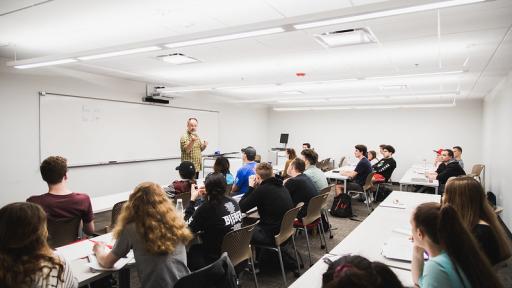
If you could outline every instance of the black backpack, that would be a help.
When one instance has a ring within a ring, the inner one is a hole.
[[[351,204],[352,199],[350,196],[345,193],[341,193],[341,194],[335,197],[332,204],[330,211],[330,213],[332,216],[344,218],[349,218],[353,216],[352,209],[352,202]]]

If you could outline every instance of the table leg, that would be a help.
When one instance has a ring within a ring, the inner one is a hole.
[[[399,187],[400,191],[404,191],[402,190],[403,188],[402,189],[403,185],[403,184],[400,183],[400,189]]]
[[[347,179],[344,179],[344,192],[346,195],[347,191]]]
[[[439,193],[438,194],[439,190],[438,192],[438,186],[436,186],[435,189],[435,194],[438,195]]]

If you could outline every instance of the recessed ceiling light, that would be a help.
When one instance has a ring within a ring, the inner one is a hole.
[[[281,93],[289,95],[300,95],[305,93],[303,91],[295,90],[290,90],[288,91],[281,91]]]
[[[165,62],[173,64],[185,64],[192,63],[200,61],[196,59],[185,55],[181,53],[172,53],[174,54],[163,55],[157,56],[159,59]]]
[[[178,47],[191,46],[201,44],[211,43],[216,42],[230,40],[245,38],[257,36],[266,35],[284,32],[286,30],[281,27],[272,28],[252,31],[246,32],[233,34],[218,36],[205,38],[173,43],[166,44],[165,46],[169,48],[174,48]]]
[[[393,85],[382,85],[378,88],[380,88],[380,90],[385,91],[394,90],[392,91],[401,90],[405,90],[409,87],[405,84],[397,84]]]
[[[448,1],[444,1],[426,4],[394,9],[387,10],[351,16],[332,19],[301,24],[293,25],[294,28],[298,30],[324,26],[365,20],[384,17],[418,12],[438,9],[462,5],[469,4],[487,1],[485,0],[452,0]]]
[[[374,43],[378,42],[376,38],[369,28],[354,28],[356,29],[351,29],[329,32],[324,33],[315,35],[314,37],[316,41],[326,48],[352,45]]]
[[[43,62],[28,64],[19,65],[15,65],[14,68],[21,69],[33,68],[47,66],[57,65],[75,62],[77,62],[77,60],[69,58],[70,59],[64,59],[52,61]]]
[[[110,57],[126,55],[134,54],[138,53],[154,51],[163,49],[157,46],[151,46],[149,47],[138,48],[119,51],[105,53],[87,56],[77,57],[80,60],[84,61]]]

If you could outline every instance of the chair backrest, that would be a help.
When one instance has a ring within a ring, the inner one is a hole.
[[[260,163],[261,161],[261,155],[257,154],[255,156],[255,160],[253,160],[257,163]]]
[[[214,288],[237,288],[237,278],[236,273],[227,253],[223,253],[219,259],[213,263],[205,267],[195,271],[188,275],[181,278],[175,283],[174,288],[189,288],[193,287]]]
[[[344,162],[346,158],[345,156],[342,156],[339,163],[338,167],[342,167]]]
[[[178,199],[182,199],[183,207],[185,209],[187,208],[190,202],[191,196],[191,192],[186,192],[182,193],[176,194],[175,198],[173,200],[174,204],[176,204]]]
[[[480,176],[481,173],[485,167],[485,165],[481,164],[475,164],[474,166],[473,164],[472,170],[470,175],[472,175],[474,177]]]
[[[250,258],[252,253],[250,243],[254,229],[259,221],[258,222],[230,232],[224,236],[221,248],[221,252],[226,252],[228,255],[233,265],[235,266],[245,260]]]
[[[275,235],[275,239],[276,245],[280,245],[293,235],[294,231],[294,227],[293,225],[294,221],[297,216],[298,213],[304,204],[305,203],[301,202],[297,204],[297,206],[287,211],[284,215],[282,220],[280,229],[279,234]]]
[[[118,217],[121,211],[123,206],[127,201],[123,201],[116,203],[113,207],[111,213],[111,226],[109,227],[113,228],[115,225]]]
[[[363,187],[364,190],[366,191],[372,187],[373,186],[372,181],[373,175],[374,177],[375,172],[370,172],[372,173],[369,173],[365,181],[365,183]]]
[[[336,188],[336,184],[332,184],[322,189],[319,193],[319,195],[326,194],[327,196],[332,193],[334,196]],[[322,208],[326,209],[328,205],[327,201],[326,201],[323,206]]]
[[[54,248],[66,245],[75,242],[79,237],[79,231],[81,222],[81,218],[77,217],[76,218],[58,219],[53,219],[48,216],[47,223],[47,227],[49,236],[48,238],[48,242],[51,247]]]
[[[308,225],[321,217],[321,210],[322,208],[325,204],[327,202],[328,194],[324,193],[316,196],[310,199],[307,210],[307,213],[305,217],[303,217],[302,222],[304,225]]]

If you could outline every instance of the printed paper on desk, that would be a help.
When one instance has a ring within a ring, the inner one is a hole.
[[[404,237],[400,238],[396,237],[392,237],[387,240],[383,245],[382,250],[382,254],[385,258],[403,261],[412,262],[412,258],[413,250],[414,245],[412,241]]]
[[[94,243],[91,242],[87,240],[83,240],[78,242],[63,246],[56,248],[56,253],[61,256],[65,258],[66,260],[71,261],[85,257],[91,253]]]
[[[394,200],[392,201],[384,201],[379,204],[380,207],[396,208],[401,209],[405,209],[406,207],[405,203],[399,202],[398,200]]]
[[[133,257],[129,257],[121,258],[116,262],[112,268],[107,268],[100,266],[95,255],[92,254],[88,256],[89,260],[89,263],[85,264],[88,266],[92,269],[98,271],[116,271],[121,269],[128,263],[133,259]]]

